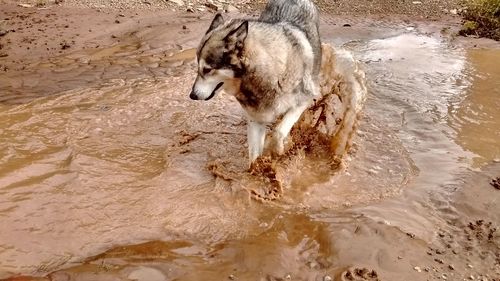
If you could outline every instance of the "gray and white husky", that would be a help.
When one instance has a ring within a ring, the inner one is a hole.
[[[280,154],[284,153],[284,143],[290,131],[302,114],[311,104],[314,98],[319,96],[319,74],[321,63],[321,45],[318,28],[319,24],[319,12],[311,0],[270,0],[259,19],[234,19],[226,22],[220,14],[216,15],[197,49],[198,74],[189,97],[194,100],[209,100],[222,90],[235,96],[248,115],[248,144],[250,165],[263,153],[267,127],[273,127],[271,138],[276,153]]]

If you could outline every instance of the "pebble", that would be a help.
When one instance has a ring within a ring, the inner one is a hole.
[[[229,276],[230,281],[231,280],[235,280],[235,276],[232,274],[230,275]]]
[[[467,267],[471,269],[474,267],[470,264],[467,264]]]
[[[309,263],[309,267],[312,269],[315,269],[319,267],[318,263],[314,261]]]
[[[323,281],[333,281],[332,277],[328,276],[330,275],[325,275],[327,276],[324,276]]]
[[[205,6],[214,11],[218,11],[220,9],[219,6],[211,2],[207,2],[206,4],[205,2]]]
[[[422,269],[420,267],[416,266],[415,265],[414,270],[420,273],[421,271],[422,273]]]
[[[171,2],[177,4],[179,6],[184,6],[184,1],[182,0],[168,0],[168,2]]]
[[[434,261],[440,264],[441,264],[445,263],[440,259],[436,259],[438,258],[434,259]]]
[[[225,4],[224,11],[227,13],[235,13],[239,11],[239,9],[232,5],[228,4],[226,6]]]

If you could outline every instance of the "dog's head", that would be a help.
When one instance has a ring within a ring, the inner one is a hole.
[[[248,34],[248,21],[235,20],[225,23],[221,15],[217,14],[213,20],[197,51],[198,69],[198,74],[193,86],[190,98],[194,100],[209,100],[215,96],[222,89],[225,84],[230,85],[241,76],[244,70],[244,65],[242,61],[244,42]]]

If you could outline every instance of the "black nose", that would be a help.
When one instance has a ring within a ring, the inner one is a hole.
[[[189,96],[192,100],[198,100],[198,96],[196,95],[194,91],[192,91]]]

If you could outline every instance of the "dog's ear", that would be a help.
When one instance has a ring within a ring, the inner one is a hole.
[[[206,33],[209,33],[211,31],[224,23],[224,20],[221,14],[218,13],[214,18],[209,28]]]
[[[237,28],[233,30],[225,37],[224,41],[228,42],[229,43],[236,44],[238,45],[243,43],[246,38],[248,34],[248,25],[249,25],[248,21],[243,21]]]

